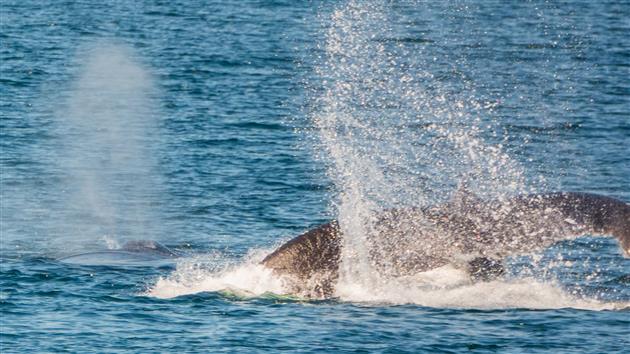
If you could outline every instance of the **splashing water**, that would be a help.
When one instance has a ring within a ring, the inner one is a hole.
[[[396,249],[396,241],[379,239],[379,244],[373,244],[370,235],[376,233],[376,214],[387,208],[411,206],[422,207],[441,203],[451,198],[454,188],[461,184],[482,198],[504,199],[515,194],[538,191],[545,183],[533,187],[526,182],[525,170],[505,152],[501,142],[489,143],[485,136],[495,134],[491,105],[481,103],[464,92],[441,86],[440,81],[432,71],[430,61],[446,59],[426,56],[422,51],[412,51],[399,41],[389,23],[388,5],[382,2],[349,1],[324,18],[325,40],[319,48],[323,54],[316,62],[315,71],[319,79],[312,83],[314,112],[311,117],[317,129],[318,155],[329,166],[328,173],[338,193],[333,205],[343,235],[342,262],[335,296],[344,301],[395,304],[415,304],[434,307],[467,308],[523,308],[544,309],[568,307],[593,310],[626,309],[630,304],[584,299],[568,293],[554,281],[541,281],[529,276],[474,284],[466,272],[449,265],[412,275],[386,276],[376,269],[371,259],[380,247]],[[268,293],[286,294],[290,292],[283,279],[259,264],[267,251],[261,250],[240,263],[206,268],[204,264],[222,264],[222,261],[183,261],[169,277],[160,279],[144,295],[167,298],[207,291],[227,291],[243,296],[263,296]],[[471,92],[470,83],[463,83]]]
[[[214,254],[190,258],[179,262],[174,273],[165,278],[160,278],[144,295],[162,298],[169,298],[202,292],[219,292],[232,294],[241,297],[253,297],[268,294],[284,294],[284,280],[273,275],[271,270],[259,263],[270,250],[259,250],[250,253],[245,259],[238,263],[233,263],[227,260],[220,254]]]
[[[431,307],[442,308],[467,308],[488,309],[511,308],[547,309],[566,308],[573,308],[593,310],[618,310],[630,308],[630,302],[605,302],[589,299],[580,299],[566,293],[558,284],[544,283],[531,278],[526,278],[508,282],[504,281],[498,281],[471,283],[466,273],[460,270],[447,266],[410,277],[391,279],[383,282],[376,288],[367,289],[359,286],[344,286],[338,293],[345,301],[393,304],[414,304]]]
[[[630,308],[630,302],[605,302],[587,299],[580,299],[566,293],[558,284],[541,282],[532,278],[524,278],[513,281],[497,281],[478,283],[471,283],[468,276],[464,271],[448,266],[410,276],[384,280],[375,287],[367,288],[358,283],[347,283],[336,292],[340,300],[374,305],[385,304],[414,304],[424,306],[443,308],[470,308],[487,309],[510,308],[550,309],[561,308],[574,308],[599,311],[604,310],[621,310]],[[140,295],[166,299],[205,292],[217,292],[226,296],[244,299],[266,297],[277,299],[301,300],[287,291],[286,282],[258,263],[270,250],[254,251],[239,263],[226,263],[220,255],[209,256],[181,261],[178,265],[177,270],[167,277],[161,278]]]
[[[504,152],[501,145],[488,145],[481,136],[483,122],[492,119],[482,116],[481,103],[441,88],[432,73],[424,69],[426,63],[422,53],[412,52],[396,41],[394,32],[389,26],[387,7],[384,3],[350,1],[332,13],[322,49],[324,53],[316,69],[324,88],[323,93],[314,99],[318,109],[312,119],[318,128],[322,147],[327,152],[330,163],[329,174],[340,193],[335,205],[344,239],[340,285],[374,287],[383,281],[370,263],[369,254],[389,240],[379,240],[379,245],[371,245],[368,238],[374,227],[375,213],[391,207],[412,206],[421,207],[447,200],[454,186],[463,182],[479,196],[498,198],[526,190],[522,168]]]
[[[150,75],[135,58],[132,49],[120,44],[98,42],[78,57],[82,64],[77,79],[69,92],[65,105],[57,114],[57,125],[61,148],[57,151],[59,167],[65,173],[60,186],[65,202],[56,210],[60,214],[52,227],[66,249],[69,243],[82,247],[90,243],[106,243],[108,247],[116,247],[120,238],[152,238],[160,227],[155,214],[160,184],[152,151],[157,134],[152,95],[155,91]]]

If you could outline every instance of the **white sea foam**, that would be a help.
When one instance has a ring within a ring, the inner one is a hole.
[[[187,259],[179,262],[175,271],[167,277],[158,279],[155,285],[146,291],[146,295],[161,298],[170,298],[203,292],[227,292],[246,297],[260,296],[266,293],[285,294],[284,283],[282,279],[274,275],[271,270],[261,265],[260,262],[265,253],[256,252],[249,255],[242,263],[234,264],[226,262],[216,255]]]
[[[532,278],[526,278],[510,280],[499,280],[487,282],[471,282],[467,274],[463,271],[447,266],[413,276],[394,279],[389,279],[378,286],[367,289],[360,284],[340,284],[336,294],[345,301],[384,304],[415,304],[428,307],[445,308],[501,309],[508,308],[547,309],[572,308],[594,310],[621,309],[629,307],[630,303],[617,303],[603,302],[593,299],[575,297],[563,290],[559,284],[543,282]]]
[[[259,296],[267,293],[284,294],[283,284],[281,280],[273,276],[270,270],[261,265],[255,264],[247,264],[234,267],[230,267],[218,272],[206,272],[199,269],[179,269],[168,277],[164,278],[160,278],[152,288],[148,290],[147,295],[162,298],[170,298],[203,292],[228,292],[237,294],[240,296]]]
[[[464,271],[447,266],[412,276],[388,279],[369,287],[360,282],[342,282],[338,284],[335,296],[339,301],[378,306],[409,304],[438,308],[497,309],[522,308],[531,309],[550,309],[571,308],[589,310],[620,310],[630,308],[630,302],[605,302],[594,299],[578,297],[567,292],[558,284],[539,281],[533,278],[526,278],[473,283]],[[256,256],[250,256],[240,264],[216,264],[209,260],[192,259],[181,262],[173,273],[166,277],[159,278],[143,295],[166,299],[205,292],[219,292],[249,298],[271,295],[285,296],[290,295],[285,288],[285,281],[260,264],[262,252],[257,252]]]

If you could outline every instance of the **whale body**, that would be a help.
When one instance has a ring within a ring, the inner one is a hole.
[[[92,266],[120,266],[139,265],[143,266],[152,265],[164,265],[171,264],[179,255],[156,241],[150,240],[133,240],[125,243],[121,248],[117,249],[83,253],[69,256],[58,259],[60,261],[65,263]]]
[[[374,270],[385,276],[411,275],[450,264],[467,270],[473,279],[488,279],[503,274],[502,260],[509,255],[527,254],[540,251],[559,241],[573,239],[584,235],[613,236],[618,240],[624,256],[630,256],[630,205],[618,199],[587,193],[557,193],[520,196],[490,201],[480,199],[468,193],[460,193],[453,200],[442,205],[424,208],[404,208],[387,210],[376,214],[368,223],[365,240],[369,246],[369,261]],[[287,280],[292,291],[310,297],[326,298],[334,295],[335,285],[338,280],[343,245],[341,228],[336,220],[317,227],[285,243],[263,260],[262,264]]]

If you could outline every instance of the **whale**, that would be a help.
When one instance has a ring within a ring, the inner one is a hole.
[[[541,251],[558,242],[585,236],[606,236],[616,238],[625,257],[630,257],[630,204],[614,198],[590,193],[567,192],[521,195],[493,200],[482,199],[465,190],[459,192],[449,201],[443,204],[423,208],[411,207],[395,208],[374,213],[363,225],[363,239],[369,250],[367,257],[372,270],[385,277],[412,275],[448,265],[467,271],[473,281],[484,281],[499,277],[504,273],[503,262],[507,256],[530,254]],[[344,249],[344,233],[339,221],[333,220],[310,230],[286,242],[262,260],[262,264],[284,279],[291,292],[314,298],[329,298],[334,296]]]
[[[115,249],[76,254],[60,258],[57,260],[63,263],[88,266],[147,266],[152,265],[157,266],[172,265],[180,255],[176,252],[171,250],[158,242],[153,240],[129,240],[122,247]]]

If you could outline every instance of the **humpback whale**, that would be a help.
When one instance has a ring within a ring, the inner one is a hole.
[[[154,240],[132,240],[125,243],[121,248],[103,251],[91,252],[83,253],[69,256],[58,259],[60,261],[66,263],[95,266],[98,265],[115,266],[126,265],[144,265],[155,264],[159,265],[168,264],[180,255]]]
[[[587,193],[556,193],[518,196],[497,200],[483,200],[467,192],[459,194],[446,204],[423,208],[401,208],[382,211],[366,222],[367,235],[365,239],[369,247],[369,261],[374,270],[385,276],[411,275],[450,264],[467,270],[473,280],[483,280],[501,275],[503,271],[502,261],[506,256],[538,252],[559,241],[573,239],[584,235],[614,236],[618,241],[625,257],[630,256],[630,205],[618,199]],[[338,221],[331,221],[304,233],[287,242],[263,259],[262,264],[287,280],[292,291],[310,297],[324,298],[333,296],[338,279],[343,245],[343,234]]]

